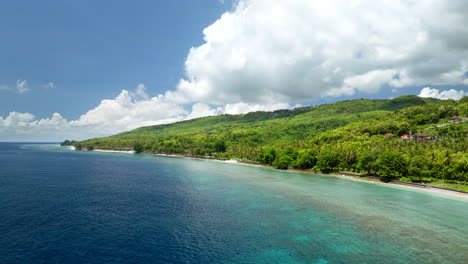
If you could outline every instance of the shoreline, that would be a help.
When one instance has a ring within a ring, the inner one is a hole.
[[[357,175],[355,175],[348,173],[335,172],[327,173],[318,173],[315,171],[310,170],[288,169],[287,171],[295,173],[315,175],[315,174],[326,175],[337,177],[339,177],[350,180],[355,180],[370,183],[374,183],[392,187],[399,187],[422,192],[441,195],[456,198],[468,199],[468,194],[454,190],[434,188],[429,185],[418,185],[402,182],[401,181],[384,183],[377,178]],[[272,166],[263,164],[259,164],[251,162],[241,161],[236,159],[224,160],[213,158],[193,157],[174,154],[165,154],[147,153],[143,152],[143,154],[165,157],[180,158],[186,158],[204,160],[216,161],[225,163],[245,165],[261,167],[265,168],[276,169]],[[109,153],[113,153],[136,154],[135,151],[106,150],[102,149],[94,149],[93,151]],[[70,150],[75,150],[75,148],[71,146]]]
[[[121,153],[132,154],[136,154],[135,151],[131,150],[133,151],[126,151],[112,150],[96,149],[92,150],[95,151],[99,152],[114,153]]]

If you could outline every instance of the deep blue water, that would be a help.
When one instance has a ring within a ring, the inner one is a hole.
[[[466,263],[468,248],[468,199],[448,197],[332,176],[300,174],[250,166],[210,161],[126,154],[73,151],[55,145],[0,143],[0,263],[312,263],[316,264],[335,263]]]

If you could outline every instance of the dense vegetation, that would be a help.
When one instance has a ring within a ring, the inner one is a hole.
[[[72,146],[78,143],[78,141],[72,140],[66,140],[62,142],[59,144],[62,146]]]
[[[207,156],[225,159],[233,158],[272,165],[281,170],[293,167],[301,169],[312,169],[328,171],[339,170],[373,174],[388,179],[397,177],[408,181],[429,179],[433,178],[457,182],[468,182],[468,122],[463,122],[462,117],[453,123],[452,116],[468,117],[468,96],[458,101],[448,100],[425,99],[414,96],[403,96],[390,100],[369,100],[363,99],[288,110],[282,110],[271,112],[256,112],[243,115],[226,115],[201,118],[172,124],[144,127],[109,137],[86,140],[75,144],[78,148],[126,149],[131,147],[137,152],[176,154],[191,156]],[[427,133],[433,139],[421,138],[410,141],[399,138],[404,134]]]

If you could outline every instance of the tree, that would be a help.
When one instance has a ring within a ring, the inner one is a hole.
[[[419,180],[421,180],[421,177],[431,177],[430,164],[431,166],[430,161],[423,156],[414,156],[411,160],[408,170],[409,176],[419,177]]]
[[[144,151],[144,147],[143,144],[139,143],[135,143],[133,147],[133,148],[136,154],[137,153],[142,153]]]
[[[287,147],[281,152],[285,155],[291,156],[292,160],[296,160],[298,155],[298,151],[292,147],[290,146]]]
[[[322,170],[334,170],[340,163],[340,159],[337,153],[333,151],[322,151],[318,157],[317,163],[318,167]]]
[[[358,160],[357,167],[358,169],[366,171],[369,174],[371,174],[373,169],[374,169],[378,154],[377,152],[373,152],[367,151],[363,153],[362,153]]]
[[[458,153],[454,155],[453,156],[453,160],[451,166],[451,180],[455,180],[466,181],[468,177],[468,154],[466,153]]]
[[[406,174],[408,167],[408,161],[406,157],[402,153],[394,151],[383,151],[379,156],[376,162],[377,170],[379,175],[385,180],[389,180],[397,176],[403,176]]]
[[[222,140],[220,139],[216,141],[214,145],[214,150],[217,152],[221,153],[225,152],[227,147],[226,146],[225,142]]]
[[[274,148],[268,147],[266,147],[262,149],[262,153],[260,157],[260,162],[264,163],[265,164],[272,164],[276,158],[276,151]]]
[[[317,157],[315,152],[314,152],[310,149],[303,149],[298,152],[298,156],[296,161],[294,165],[299,168],[302,169],[309,169],[313,167],[314,167],[317,162]]]
[[[296,159],[298,154],[297,150],[289,146],[284,149],[278,154],[277,154],[275,159],[272,164],[274,166],[278,169],[287,169]]]
[[[282,154],[278,155],[272,165],[276,167],[278,169],[288,169],[289,165],[293,162],[293,158],[289,155],[281,153]]]
[[[61,146],[71,146],[77,143],[79,141],[73,140],[68,140],[68,139],[60,143]]]

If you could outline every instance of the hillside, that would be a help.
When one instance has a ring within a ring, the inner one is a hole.
[[[210,135],[224,133],[234,133],[247,130],[263,136],[267,136],[268,140],[281,138],[292,139],[288,135],[295,134],[298,138],[293,139],[306,139],[310,134],[322,132],[342,126],[352,122],[389,114],[391,110],[405,108],[408,104],[415,105],[422,105],[427,103],[417,96],[406,96],[390,100],[363,100],[344,101],[331,104],[299,108],[291,110],[279,110],[272,112],[256,112],[240,115],[225,115],[199,118],[171,124],[144,127],[110,137],[88,140],[81,143],[85,144],[94,143],[99,147],[110,148],[131,147],[134,140],[152,140],[164,137],[172,137],[194,135]],[[297,131],[298,129],[307,131]]]
[[[194,156],[211,156],[219,158],[235,158],[267,164],[272,164],[279,168],[297,167],[302,169],[311,168],[326,170],[341,169],[351,171],[362,171],[383,176],[395,177],[412,176],[468,181],[467,130],[467,122],[452,123],[448,121],[454,116],[468,117],[468,97],[457,101],[449,100],[423,99],[416,96],[403,96],[390,100],[373,100],[361,99],[273,112],[257,112],[240,115],[226,115],[200,118],[166,125],[144,127],[110,137],[90,139],[74,144],[79,148],[123,149],[132,148],[139,152],[175,154]],[[399,137],[404,134],[416,134],[426,133],[433,137],[429,140],[406,141]],[[393,164],[388,168],[383,168],[384,163]]]

